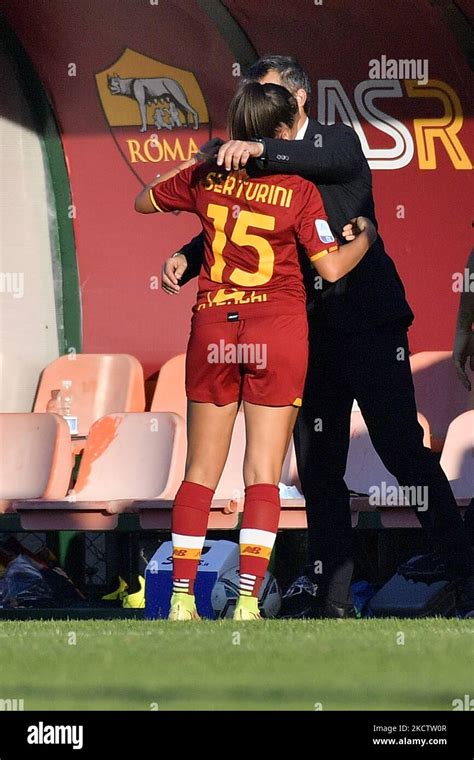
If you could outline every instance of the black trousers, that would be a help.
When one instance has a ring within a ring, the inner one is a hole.
[[[428,510],[416,512],[422,526],[428,531],[433,547],[441,551],[453,576],[467,576],[473,572],[470,542],[447,479],[436,458],[423,444],[423,431],[418,422],[413,383],[410,369],[407,330],[404,325],[394,324],[352,334],[323,330],[311,318],[310,323],[310,357],[304,397],[295,430],[295,442],[299,473],[306,502],[308,524],[309,562],[312,567],[317,561],[317,578],[322,594],[339,603],[349,602],[353,560],[352,536],[348,488],[344,480],[349,442],[351,409],[355,398],[366,422],[372,443],[386,467],[402,486],[427,486]]]

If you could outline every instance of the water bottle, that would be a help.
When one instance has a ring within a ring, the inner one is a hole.
[[[61,402],[62,404],[61,394],[60,389],[52,389],[51,392],[51,396],[47,404],[46,408],[46,412],[50,413],[61,414],[62,416]]]
[[[61,398],[61,412],[60,412],[69,425],[71,435],[78,435],[78,417],[73,415],[73,405],[72,384],[72,380],[62,380],[62,389],[60,394]]]
[[[73,398],[71,390],[72,384],[72,380],[63,380],[61,389],[55,389],[51,390],[51,397],[47,403],[46,410],[49,413],[54,413],[63,416],[69,426],[71,434],[78,434],[78,418],[73,415]]]

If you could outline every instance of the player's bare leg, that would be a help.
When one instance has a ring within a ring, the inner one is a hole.
[[[185,476],[185,480],[200,484],[209,488],[215,490],[225,465],[230,446],[233,429],[238,409],[238,402],[220,406],[209,403],[201,403],[190,401],[188,405],[187,436],[188,443]]]
[[[192,402],[188,402],[188,450],[184,481],[175,497],[172,522],[173,558],[173,591],[169,620],[190,620],[198,618],[194,595],[194,584],[207,528],[210,507],[215,489],[222,473],[227,457],[238,406],[237,402],[222,407],[209,403]]]
[[[293,406],[284,406],[280,407],[256,405],[244,401],[244,409],[246,425],[246,448],[244,462],[244,481],[246,486],[250,486],[260,483],[271,483],[278,486],[281,475],[281,471],[298,413],[298,409]]]
[[[234,618],[240,620],[256,620],[260,618],[258,607],[258,593],[267,569],[278,527],[280,508],[280,501],[278,485],[284,460],[297,415],[297,410],[294,406],[278,407],[259,406],[244,402],[244,407],[246,422],[247,442],[244,463],[244,480],[246,488],[243,520],[240,535],[240,596],[235,612]]]

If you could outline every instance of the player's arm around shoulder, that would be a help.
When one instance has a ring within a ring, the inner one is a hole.
[[[301,187],[301,212],[297,224],[297,234],[300,242],[304,247],[312,264],[323,279],[334,283],[350,272],[361,260],[375,241],[377,237],[376,228],[370,220],[364,217],[358,217],[351,221],[351,241],[342,246],[339,245],[330,227],[319,190],[314,185],[303,180]]]

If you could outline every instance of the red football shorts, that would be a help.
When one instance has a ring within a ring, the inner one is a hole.
[[[203,322],[193,319],[186,360],[186,392],[189,400],[223,405],[242,400],[255,404],[269,406],[300,406],[307,368],[308,354],[308,333],[306,312],[296,315],[270,315],[254,316],[234,322]]]

